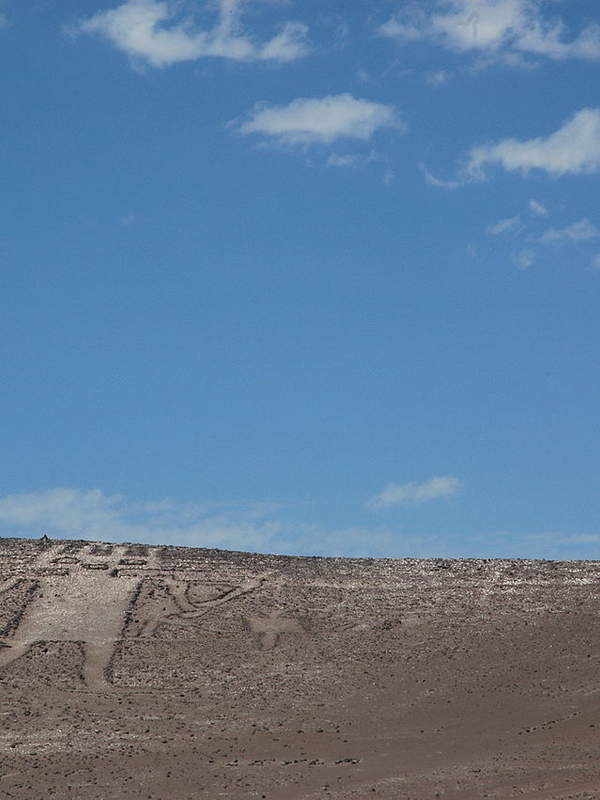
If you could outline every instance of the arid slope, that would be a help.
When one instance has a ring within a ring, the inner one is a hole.
[[[129,798],[163,800],[377,798],[424,800],[432,798],[558,800],[600,798],[600,563],[490,560],[363,560],[291,558],[184,548],[0,539],[0,798],[95,800]]]

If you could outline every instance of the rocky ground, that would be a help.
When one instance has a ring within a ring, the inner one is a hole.
[[[491,560],[365,560],[277,557],[198,549],[0,538],[0,798],[115,800],[138,797],[147,800],[369,798],[428,800],[432,798],[559,800],[600,798],[600,563]]]

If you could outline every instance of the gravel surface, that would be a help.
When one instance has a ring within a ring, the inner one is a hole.
[[[167,800],[366,798],[429,800],[433,798],[559,800],[600,798],[600,562],[560,562],[517,560],[394,560],[298,558],[197,549],[75,541],[0,539],[0,799],[89,800],[132,798]]]

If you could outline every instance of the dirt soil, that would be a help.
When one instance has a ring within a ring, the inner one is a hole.
[[[201,549],[102,544],[97,542],[0,539],[0,799],[115,800],[311,799],[462,800],[526,798],[530,800],[600,799],[600,562],[557,562],[518,560],[369,560],[278,557]]]

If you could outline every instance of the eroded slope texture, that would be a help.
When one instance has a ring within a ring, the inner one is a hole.
[[[1,539],[0,550],[0,798],[191,800],[225,798],[378,798],[423,800],[437,797],[547,800],[600,797],[600,564],[581,562],[303,559],[179,548]]]

